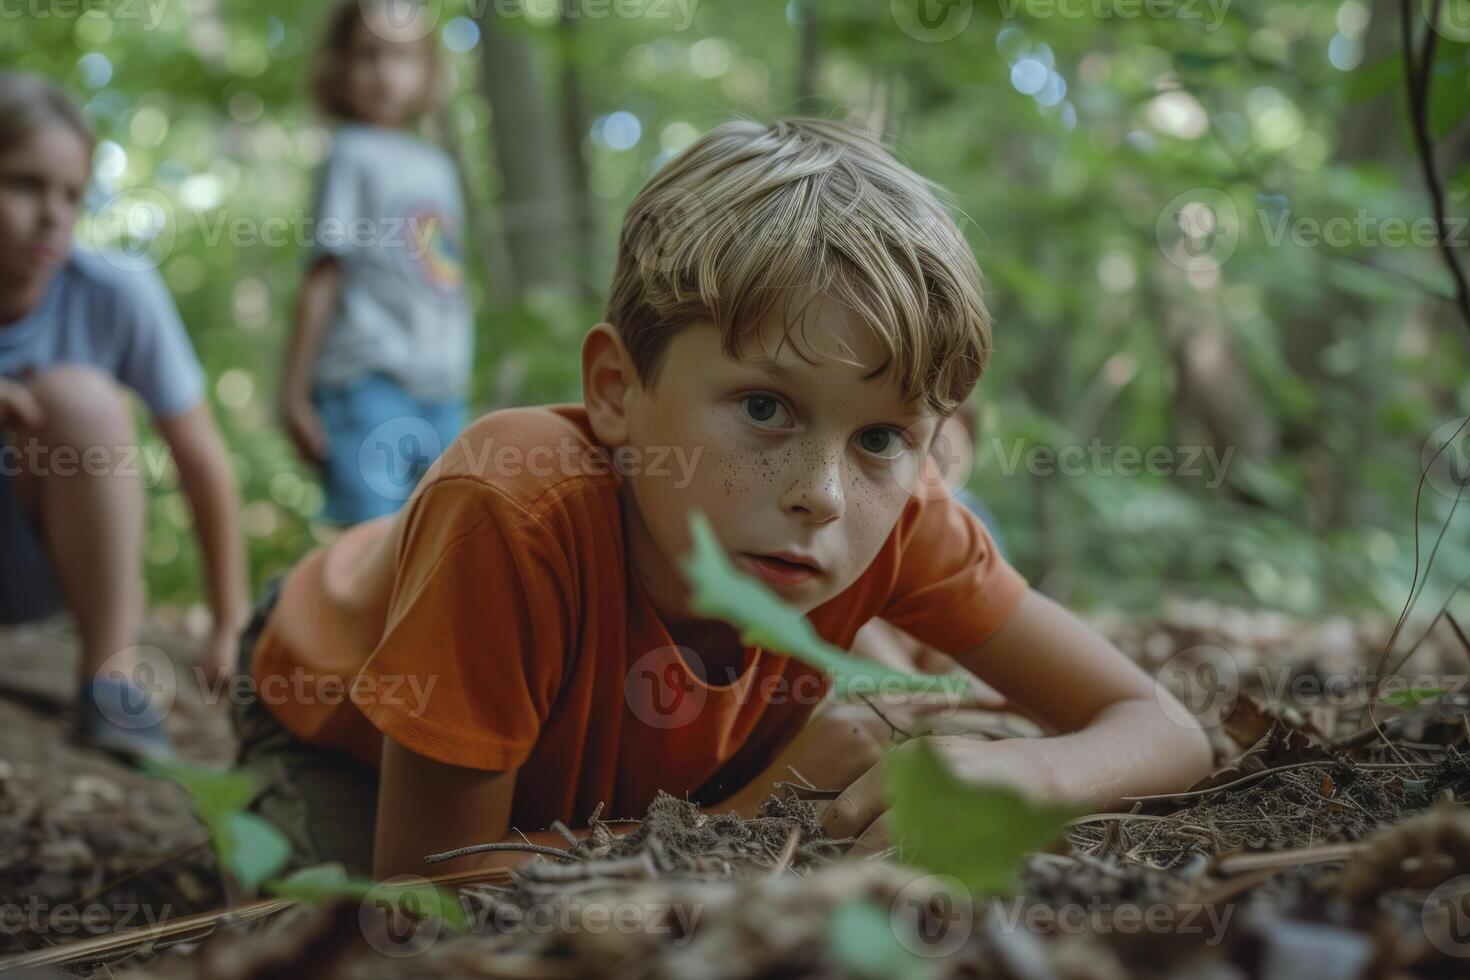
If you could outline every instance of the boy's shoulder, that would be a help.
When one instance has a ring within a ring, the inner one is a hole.
[[[139,310],[147,311],[168,294],[157,272],[144,257],[116,251],[72,246],[58,275],[66,277],[68,291],[84,291],[92,298],[113,304],[122,311]]]
[[[69,250],[63,269],[63,273],[96,288],[105,289],[126,290],[133,286],[140,273],[136,267],[142,258],[131,259],[127,254],[107,250],[95,249],[76,245]]]
[[[596,440],[583,404],[561,404],[508,408],[490,412],[471,423],[444,449],[424,481],[469,480],[494,490],[532,514],[578,490],[612,491],[615,499],[619,478],[611,462],[611,453]]]

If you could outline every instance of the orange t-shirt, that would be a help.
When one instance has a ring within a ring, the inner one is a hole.
[[[290,573],[255,651],[252,675],[262,700],[296,736],[378,766],[384,732],[415,752],[446,763],[485,770],[518,770],[510,824],[540,830],[556,819],[581,826],[600,801],[608,817],[641,816],[658,789],[705,804],[718,803],[757,775],[798,732],[830,684],[817,669],[773,651],[746,646],[741,674],[703,680],[692,672],[635,576],[629,574],[619,472],[602,457],[581,404],[499,410],[472,423],[426,475],[401,513],[359,525],[305,557]],[[1028,588],[1025,579],[1001,557],[981,522],[956,500],[913,498],[871,565],[851,587],[809,613],[818,634],[845,650],[863,624],[876,615],[946,653],[964,653],[1000,628]]]

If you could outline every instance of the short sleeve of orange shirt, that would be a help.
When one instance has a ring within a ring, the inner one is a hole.
[[[563,585],[571,579],[563,552],[544,526],[496,488],[466,477],[436,481],[413,499],[405,518],[383,637],[354,682],[353,700],[375,727],[422,754],[448,764],[499,770],[517,769],[530,754],[560,688],[573,617]],[[408,678],[418,681],[417,691],[432,688],[421,714],[412,699],[385,696],[389,690],[404,690]]]

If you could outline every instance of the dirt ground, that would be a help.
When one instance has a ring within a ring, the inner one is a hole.
[[[1460,689],[1470,653],[1447,624],[1433,631],[1398,675],[1414,682],[1440,677],[1450,692],[1427,704],[1377,709],[1382,734],[1365,720],[1364,697],[1391,623],[1342,617],[1313,622],[1196,602],[1171,602],[1158,620],[1141,623],[1102,613],[1093,622],[1214,725],[1218,771],[1185,794],[1138,801],[1129,813],[1089,814],[1073,823],[1063,845],[1027,858],[1015,899],[957,899],[942,879],[884,859],[855,859],[818,830],[823,794],[790,790],[751,821],[703,814],[687,802],[662,796],[627,837],[604,833],[503,879],[458,888],[472,927],[463,935],[389,915],[373,900],[291,909],[219,926],[209,935],[19,969],[14,976],[234,978],[563,977],[887,977],[901,969],[831,941],[834,908],[857,895],[875,899],[912,955],[908,976],[1080,980],[1165,977],[1238,978],[1470,977],[1470,698]],[[0,633],[0,954],[64,950],[67,944],[224,906],[217,868],[180,790],[71,743],[68,716],[76,667],[75,641],[65,622]],[[199,761],[226,765],[234,753],[223,704],[206,704],[182,684],[168,724],[181,751]],[[143,640],[186,668],[188,647],[177,628],[157,622]],[[1008,729],[1006,716],[976,711],[950,720],[987,738]]]

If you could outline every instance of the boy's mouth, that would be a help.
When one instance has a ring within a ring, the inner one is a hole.
[[[798,584],[820,574],[821,570],[815,563],[805,560],[798,560],[793,556],[781,556],[765,554],[740,553],[739,557],[746,566],[770,584],[780,586],[789,586]]]

